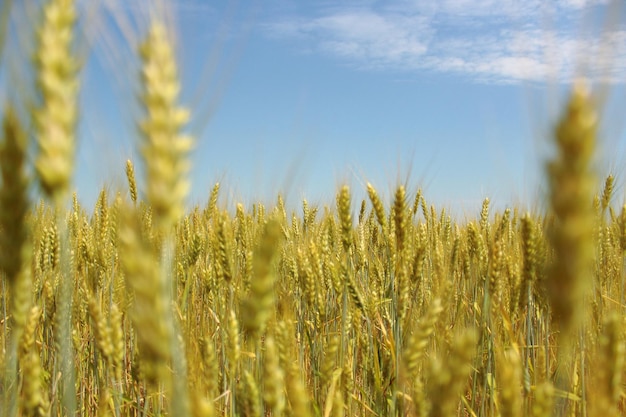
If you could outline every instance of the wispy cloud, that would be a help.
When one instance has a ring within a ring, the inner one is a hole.
[[[267,34],[278,39],[287,39],[297,43],[301,50],[328,55],[360,69],[415,72],[454,73],[478,82],[507,83],[522,81],[544,81],[549,78],[566,82],[579,75],[607,82],[623,82],[626,78],[626,31],[617,25],[598,30],[583,30],[582,17],[592,17],[586,21],[600,22],[602,14],[612,7],[607,0],[560,0],[549,3],[539,0],[441,0],[433,4],[416,0],[406,0],[390,6],[380,6],[378,2],[367,1],[353,2],[340,8],[334,6],[282,17],[263,26]]]

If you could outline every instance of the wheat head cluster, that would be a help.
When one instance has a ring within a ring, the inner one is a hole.
[[[2,416],[194,416],[420,416],[522,417],[574,416],[609,417],[626,414],[624,394],[626,207],[615,201],[613,175],[602,183],[593,170],[598,115],[592,94],[583,82],[576,83],[553,133],[555,155],[544,172],[549,199],[545,212],[526,213],[514,207],[495,212],[486,198],[477,218],[460,221],[430,203],[420,189],[397,186],[388,202],[368,183],[365,200],[354,203],[349,185],[338,188],[335,201],[319,208],[304,201],[296,211],[288,208],[280,194],[272,206],[221,203],[219,182],[210,190],[206,206],[186,209],[185,199],[190,187],[188,175],[194,139],[184,133],[193,112],[180,104],[180,83],[170,27],[154,16],[136,51],[142,66],[136,81],[142,113],[136,140],[145,187],[137,187],[134,162],[126,161],[127,188],[114,193],[103,187],[93,208],[82,207],[72,190],[79,110],[81,65],[75,49],[78,14],[74,0],[44,0],[35,36],[37,47],[31,62],[37,99],[25,106],[18,93],[3,103],[0,142],[0,399]],[[8,22],[9,5],[0,22]]]

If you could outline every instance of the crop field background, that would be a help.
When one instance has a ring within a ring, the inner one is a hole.
[[[80,65],[74,46],[77,15],[73,0],[42,1],[41,24],[32,32],[38,46],[32,61],[34,100],[10,93],[2,108],[0,155],[0,371],[1,414],[5,416],[418,416],[522,417],[575,416],[606,417],[624,415],[626,204],[614,195],[615,177],[598,178],[594,170],[599,112],[588,84],[575,82],[552,134],[555,152],[544,173],[547,192],[546,210],[530,212],[516,208],[493,210],[487,197],[478,215],[460,220],[433,204],[420,188],[401,184],[383,193],[369,184],[357,193],[346,184],[337,188],[335,200],[319,206],[305,201],[291,209],[280,194],[273,204],[227,204],[216,182],[205,205],[187,208],[189,158],[195,141],[183,133],[194,112],[179,103],[180,84],[170,28],[156,13],[137,52],[142,68],[136,83],[142,112],[137,137],[140,161],[126,161],[126,186],[118,191],[103,187],[93,207],[82,207],[72,185],[77,126],[82,116],[78,104]],[[11,1],[1,5],[0,32],[6,37]],[[141,163],[144,188],[138,189],[134,163]]]

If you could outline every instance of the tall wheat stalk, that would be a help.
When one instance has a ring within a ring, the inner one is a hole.
[[[12,107],[8,107],[4,118],[0,148],[0,171],[2,180],[0,192],[0,269],[4,274],[9,285],[8,292],[11,298],[10,309],[10,332],[5,373],[4,390],[4,415],[13,417],[17,412],[17,391],[18,387],[17,348],[26,320],[26,316],[30,303],[31,288],[29,271],[27,266],[30,256],[26,219],[29,206],[28,185],[25,169],[27,140],[17,115]]]
[[[173,415],[184,416],[189,415],[189,405],[186,384],[186,368],[184,350],[179,341],[180,333],[173,314],[173,293],[176,283],[170,279],[173,272],[174,241],[173,228],[184,212],[185,197],[190,187],[186,174],[190,166],[187,155],[192,146],[192,140],[180,133],[182,126],[189,120],[189,111],[177,105],[180,88],[171,38],[163,24],[155,20],[151,25],[147,38],[140,48],[140,53],[143,65],[141,73],[142,87],[141,97],[147,116],[140,124],[142,135],[141,153],[146,171],[146,198],[152,210],[154,225],[158,234],[164,236],[164,242],[161,252],[161,287],[167,310],[165,326],[169,329],[169,348],[171,352],[173,370],[171,384],[171,411]]]
[[[57,317],[57,339],[60,371],[62,376],[62,401],[65,415],[75,415],[76,408],[75,375],[71,331],[74,281],[69,257],[70,253],[64,205],[70,186],[74,167],[75,135],[78,113],[78,65],[72,50],[76,17],[74,0],[49,0],[43,8],[43,21],[38,31],[38,43],[35,58],[37,81],[41,99],[40,104],[32,113],[39,152],[35,161],[35,166],[41,189],[54,203],[56,214],[56,222],[60,237],[60,252],[61,280],[59,292],[59,307]]]
[[[574,87],[565,112],[555,131],[557,157],[548,167],[551,207],[555,217],[550,233],[550,239],[555,253],[554,261],[549,274],[548,288],[554,325],[559,331],[558,355],[560,367],[555,386],[567,392],[572,390],[572,370],[577,335],[582,334],[582,327],[588,311],[587,307],[589,291],[592,287],[592,271],[594,259],[594,239],[595,217],[592,204],[595,186],[595,176],[591,166],[596,144],[597,115],[593,106],[589,90],[583,82],[578,82]]]

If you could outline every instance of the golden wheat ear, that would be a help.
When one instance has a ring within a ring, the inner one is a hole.
[[[596,134],[598,117],[587,85],[580,81],[575,84],[563,116],[555,129],[556,157],[548,166],[548,177],[550,188],[550,200],[554,221],[549,230],[549,236],[554,256],[548,275],[547,287],[554,328],[559,330],[558,343],[558,371],[555,377],[555,387],[567,392],[576,392],[578,386],[576,373],[580,372],[574,359],[578,350],[584,356],[584,328],[589,316],[589,297],[594,278],[593,274],[595,257],[594,238],[597,217],[593,202],[595,193],[596,180],[592,165],[592,159],[596,150]],[[570,406],[575,409],[575,403],[558,398],[557,408]],[[585,386],[581,388],[584,396]]]
[[[161,314],[167,333],[163,343],[169,345],[159,353],[166,354],[171,358],[172,372],[166,377],[171,384],[170,410],[173,414],[186,415],[189,411],[187,387],[187,371],[184,342],[173,307],[176,294],[172,294],[177,287],[179,274],[175,272],[177,267],[176,254],[176,232],[175,227],[183,216],[185,209],[185,199],[191,186],[187,176],[190,167],[189,154],[193,146],[193,139],[182,132],[190,117],[189,110],[179,105],[180,83],[174,49],[173,35],[163,20],[156,17],[150,22],[147,34],[138,51],[141,59],[140,86],[140,100],[145,114],[139,125],[141,140],[140,149],[145,175],[144,185],[146,201],[151,214],[151,222],[158,237],[163,240],[157,243],[161,252],[158,275],[160,296],[163,304]],[[132,198],[134,188],[129,178]]]
[[[265,226],[258,245],[254,254],[253,263],[253,273],[250,292],[242,307],[243,328],[251,333],[251,337],[256,337],[261,335],[264,330],[266,323],[273,313],[275,300],[274,288],[276,277],[273,262],[276,255],[279,252],[282,235],[281,225],[277,220],[271,219]]]
[[[134,166],[131,160],[126,160],[126,174],[129,187],[129,193],[133,204],[137,205],[137,188],[135,176]]]
[[[2,232],[0,236],[0,268],[5,274],[10,284],[13,283],[19,271],[22,267],[24,257],[22,253],[27,237],[25,221],[29,206],[28,193],[28,182],[25,171],[26,150],[27,146],[26,134],[21,127],[18,116],[10,106],[6,111],[2,132],[3,136],[0,151],[0,171],[2,178],[2,186],[0,190],[0,228]]]
[[[50,411],[50,400],[45,385],[47,385],[40,357],[41,355],[40,349],[35,341],[35,332],[38,325],[42,310],[38,307],[33,307],[30,312],[24,331],[20,346],[20,367],[23,373],[22,378],[23,382],[20,408],[23,415],[41,417],[49,415]]]
[[[77,17],[74,0],[51,0],[45,5],[43,13],[44,18],[38,33],[38,45],[35,58],[37,82],[41,96],[41,105],[33,111],[35,130],[39,151],[35,165],[41,187],[45,194],[56,202],[61,203],[67,194],[70,186],[74,165],[75,141],[75,129],[78,118],[78,64],[72,49],[74,38],[74,27]]]
[[[189,137],[181,134],[182,127],[188,122],[190,115],[188,110],[177,105],[180,88],[172,42],[165,26],[156,20],[151,25],[148,36],[139,49],[143,64],[141,75],[143,89],[141,99],[148,117],[140,123],[143,140],[141,151],[146,173],[146,198],[153,211],[154,223],[158,230],[169,232],[184,212],[184,201],[190,187],[186,175],[190,168],[190,163],[187,156],[193,145],[193,140]]]
[[[351,201],[350,188],[345,184],[340,190],[337,196],[337,210],[341,226],[341,236],[344,249],[348,252],[352,243],[352,228]]]
[[[37,40],[34,59],[34,67],[39,97],[39,101],[31,113],[38,152],[34,164],[41,189],[47,198],[53,202],[56,212],[55,226],[59,235],[59,254],[58,260],[60,281],[57,299],[58,312],[55,316],[55,336],[57,344],[62,409],[68,414],[74,414],[77,408],[76,397],[76,384],[72,332],[72,318],[74,303],[75,276],[72,271],[69,236],[64,210],[65,201],[69,193],[74,167],[76,128],[78,120],[79,65],[74,48],[76,23],[78,16],[74,0],[47,0],[43,6],[42,20],[37,29]]]
[[[458,335],[453,339],[449,354],[445,362],[440,358],[433,358],[430,365],[429,376],[430,377],[427,389],[430,402],[430,415],[435,416],[454,415],[462,391],[473,369],[472,363],[476,353],[476,349],[478,342],[478,337],[476,332],[467,328],[464,332]]]
[[[165,296],[166,292],[155,252],[150,244],[141,236],[140,223],[134,210],[121,210],[124,214],[121,219],[119,238],[120,265],[126,279],[128,288],[132,291],[134,302],[132,318],[137,337],[141,358],[142,369],[151,388],[155,388],[162,382],[167,389],[171,387],[171,375],[167,369],[172,356],[169,341],[171,337],[172,330],[169,325],[168,310],[170,306]]]
[[[5,389],[4,393],[5,415],[16,416],[18,379],[17,358],[17,345],[26,321],[27,312],[31,302],[31,282],[30,271],[27,265],[30,257],[30,247],[28,240],[27,212],[29,207],[28,188],[29,184],[26,175],[25,168],[27,140],[16,113],[10,105],[6,110],[2,130],[2,143],[0,143],[0,173],[2,181],[0,188],[0,268],[8,284],[10,301],[9,311],[10,317],[10,331],[8,348],[6,354]]]
[[[590,416],[595,417],[616,417],[620,415],[619,405],[622,394],[622,375],[624,366],[625,354],[625,348],[623,333],[623,319],[617,312],[613,312],[608,315],[604,321],[602,330],[598,337],[596,356],[596,369],[592,376],[593,380],[592,384],[597,390],[597,394],[589,404]]]
[[[26,173],[26,158],[27,142],[26,135],[14,110],[10,106],[6,111],[2,133],[2,142],[0,146],[0,172],[2,180],[0,191],[0,250],[0,269],[4,272],[10,287],[16,286],[20,273],[24,266],[24,262],[28,257],[27,251],[28,236],[26,220],[29,208],[28,188],[29,184]],[[23,324],[24,316],[20,315],[18,322]]]
[[[589,289],[594,256],[594,235],[595,219],[592,204],[595,186],[595,176],[591,165],[596,146],[597,117],[588,88],[584,82],[580,81],[574,87],[564,115],[555,130],[555,139],[558,155],[548,166],[551,208],[555,216],[554,226],[550,231],[550,239],[555,253],[553,266],[550,273],[549,290],[551,307],[555,322],[565,335],[574,333],[587,311],[582,307],[586,291]]]

